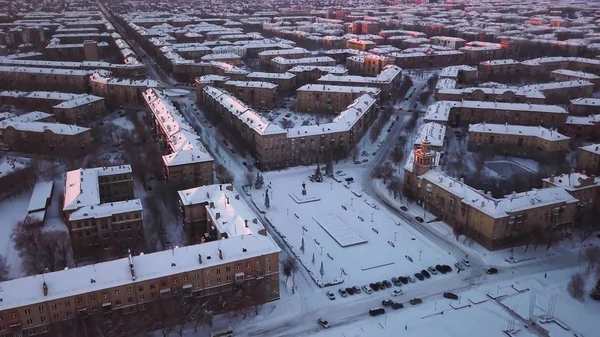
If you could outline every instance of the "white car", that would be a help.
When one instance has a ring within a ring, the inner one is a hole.
[[[330,323],[329,325],[328,321],[324,320],[321,318],[319,318],[317,322],[318,322],[318,324],[322,326],[324,328],[328,328],[330,327]]]
[[[403,293],[402,289],[397,289],[392,292],[392,296],[399,296],[403,294]]]
[[[373,292],[372,289],[370,289],[367,285],[363,285],[365,286],[362,286],[363,291],[367,294],[371,294]]]
[[[335,300],[336,298],[334,294],[329,291],[326,292],[327,297],[331,300]]]
[[[462,262],[466,267],[470,267],[471,266],[469,261],[466,259],[462,259]]]

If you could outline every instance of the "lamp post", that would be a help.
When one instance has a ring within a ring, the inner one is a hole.
[[[371,222],[374,222],[374,218],[373,220],[374,213],[372,211],[371,216]]]
[[[395,241],[397,241],[397,233],[399,232],[394,232],[395,235],[394,240]]]
[[[420,261],[422,256],[422,252],[420,249],[419,254],[419,259]]]

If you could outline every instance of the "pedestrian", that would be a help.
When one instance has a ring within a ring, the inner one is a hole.
[[[547,278],[547,273],[545,273],[544,276],[544,278]]]
[[[407,330],[407,325],[405,325],[405,330]]]

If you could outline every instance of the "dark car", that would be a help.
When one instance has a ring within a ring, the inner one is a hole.
[[[382,305],[385,306],[391,306],[394,302],[392,300],[388,299],[384,299],[383,301],[382,299]]]
[[[420,273],[426,278],[429,279],[431,277],[428,271],[424,269],[424,271],[423,269]]]
[[[372,290],[377,291],[379,290],[379,286],[378,288],[377,284],[373,283],[370,283],[369,285]]]
[[[355,290],[353,289],[354,288],[348,287],[345,289],[346,291],[349,295],[353,295],[355,294]]]
[[[418,216],[414,218],[419,222],[422,223],[424,222],[424,219],[422,217]]]
[[[441,265],[440,266],[439,264],[435,266],[435,269],[439,272],[443,274],[447,273],[446,272],[445,268]]]
[[[374,308],[369,310],[369,314],[372,316],[376,316],[381,315],[385,313],[385,309],[383,308]]]
[[[392,277],[392,279],[391,279],[393,284],[396,286],[401,286],[401,281],[396,277]]]
[[[452,272],[452,268],[448,265],[443,265],[444,269],[445,267],[446,272]]]
[[[383,290],[384,288],[385,290],[385,284],[384,286],[382,282],[376,282],[376,284],[378,288]]]
[[[402,303],[397,302],[393,302],[395,303],[392,303],[391,308],[395,310],[400,309],[404,307]]]
[[[408,208],[405,206],[400,206],[400,209],[403,211],[408,211]]]
[[[413,305],[419,304],[423,302],[422,299],[418,298],[414,298],[409,301],[409,302],[412,306]]]
[[[445,292],[443,295],[443,297],[449,299],[458,300],[459,298],[456,294],[449,292]]]
[[[498,269],[496,268],[490,268],[487,270],[487,274],[496,274],[498,273]]]
[[[425,279],[423,275],[420,273],[415,273],[414,276],[421,281],[423,281]]]
[[[353,182],[354,182],[354,181],[353,177],[349,177],[345,179],[345,181],[350,183]]]
[[[389,281],[385,280],[381,282],[383,283],[383,284],[386,288],[390,288],[392,285]]]
[[[399,278],[400,282],[401,282],[406,285],[409,282],[407,278],[403,276],[400,276]]]

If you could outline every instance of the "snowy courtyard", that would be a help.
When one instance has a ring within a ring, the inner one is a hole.
[[[356,182],[347,184],[346,179],[358,179],[360,170],[356,168],[349,168],[337,174],[336,180],[326,177],[322,183],[308,181],[308,176],[314,173],[314,167],[303,167],[277,172],[264,173],[265,185],[260,189],[253,188],[249,191],[256,206],[260,209],[266,211],[266,217],[285,240],[314,279],[320,284],[332,284],[345,282],[345,286],[360,286],[394,277],[411,275],[436,264],[452,264],[456,262],[446,253],[426,239],[398,218],[382,209],[378,203],[363,195],[360,187]],[[265,208],[265,193],[268,189],[270,208]],[[306,195],[302,195],[302,183],[306,184]],[[312,201],[302,202],[301,197]]]

